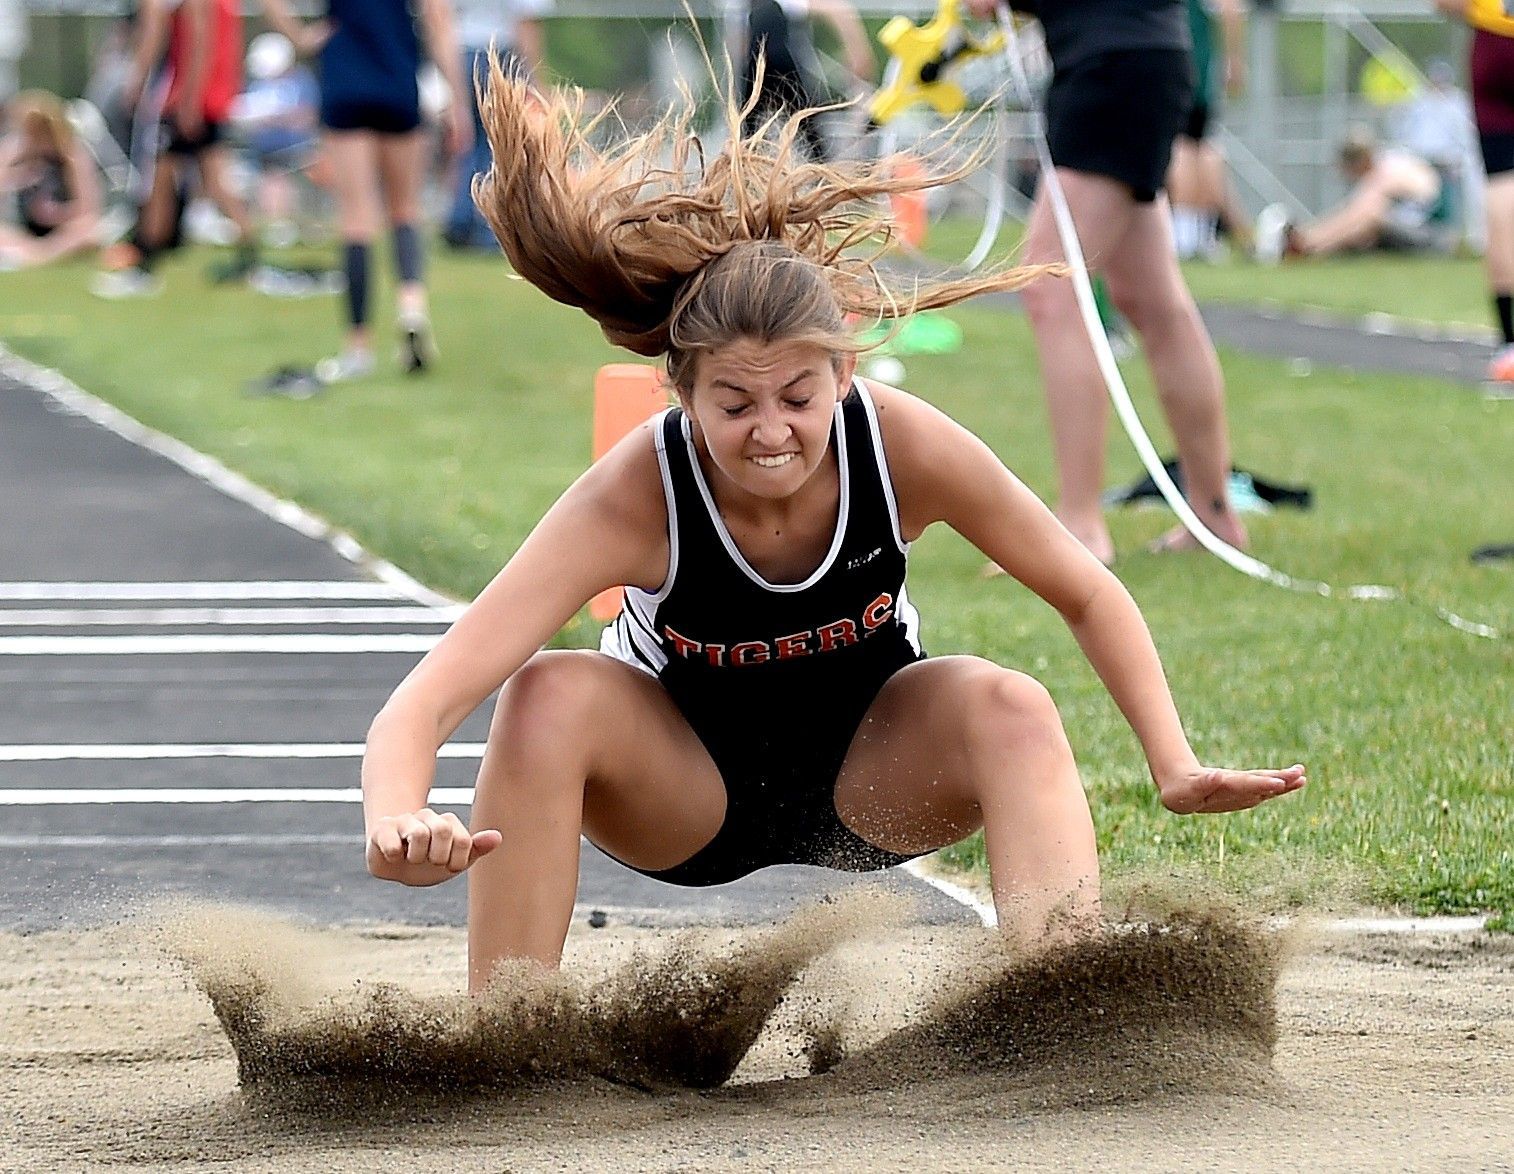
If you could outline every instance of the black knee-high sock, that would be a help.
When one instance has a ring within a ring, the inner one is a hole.
[[[346,293],[349,321],[350,325],[357,329],[367,324],[369,305],[369,245],[364,242],[348,241],[344,247],[344,269],[346,280]]]
[[[1514,345],[1514,298],[1509,291],[1495,291],[1494,302],[1504,346]]]
[[[414,283],[422,280],[424,262],[422,245],[418,232],[413,224],[406,223],[394,225],[392,232],[392,239],[395,265],[399,281],[403,283]]]

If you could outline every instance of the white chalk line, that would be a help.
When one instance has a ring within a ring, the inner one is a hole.
[[[271,634],[72,636],[0,636],[0,656],[124,656],[229,653],[306,654],[321,653],[389,653],[429,651],[441,639],[441,633],[373,634]]]
[[[462,613],[462,607],[436,607],[393,606],[389,607],[322,607],[110,609],[0,609],[0,628],[39,627],[143,626],[241,626],[435,624],[449,624]]]
[[[85,601],[294,600],[409,600],[411,596],[386,583],[363,581],[319,581],[275,580],[271,581],[172,581],[150,582],[82,581],[21,581],[0,583],[0,601]]]
[[[194,743],[22,744],[0,745],[0,762],[115,761],[155,761],[226,758],[255,759],[343,759],[360,758],[365,750],[363,742],[343,743]],[[482,759],[485,743],[445,743],[436,754],[439,759]]]
[[[233,804],[361,804],[363,792],[357,787],[339,788],[160,788],[0,789],[0,806],[29,807],[123,805],[210,805]],[[433,787],[428,796],[428,803],[471,805],[473,787]]]
[[[1390,917],[1363,917],[1322,919],[1314,923],[1328,932],[1346,934],[1450,934],[1482,931],[1490,919],[1488,915],[1462,916]],[[977,915],[984,926],[991,928],[997,926],[997,914],[991,902],[985,900],[970,888],[955,883],[931,871],[923,857],[905,863],[901,867],[919,880],[968,908]],[[1298,921],[1309,922],[1308,917],[1276,917],[1269,920],[1269,926],[1277,930]]]
[[[257,847],[272,848],[337,845],[361,848],[365,842],[361,833],[333,834],[262,834],[152,835],[74,835],[70,834],[26,836],[0,835],[0,849],[83,849],[140,847],[153,849],[189,847]]]

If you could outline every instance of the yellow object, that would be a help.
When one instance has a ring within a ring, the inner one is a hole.
[[[958,61],[999,53],[1003,45],[1002,35],[996,31],[988,37],[974,39],[963,25],[960,14],[960,0],[938,0],[937,11],[930,20],[918,26],[905,16],[895,16],[880,30],[879,41],[899,66],[890,72],[889,81],[875,92],[868,106],[872,124],[882,126],[911,106],[923,102],[931,106],[946,118],[964,111],[968,101],[961,87],[943,77],[947,68]]]
[[[1465,15],[1468,23],[1479,29],[1499,35],[1514,37],[1514,5],[1507,0],[1469,0],[1465,10]]]
[[[1364,65],[1360,77],[1360,92],[1374,106],[1391,106],[1414,97],[1419,88],[1414,67],[1401,55],[1396,53],[1390,56],[1375,56]]]

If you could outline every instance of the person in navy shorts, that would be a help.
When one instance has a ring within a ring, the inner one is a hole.
[[[325,162],[335,187],[346,281],[347,336],[341,352],[317,365],[316,374],[326,384],[369,375],[375,366],[369,321],[371,247],[385,221],[389,225],[397,283],[397,321],[403,370],[422,373],[433,361],[435,350],[424,281],[419,199],[427,163],[417,74],[422,62],[422,40],[450,90],[444,125],[447,150],[455,156],[468,148],[472,141],[471,96],[461,79],[449,0],[327,0],[323,18],[302,24],[283,0],[263,0],[268,21],[306,55],[319,55],[321,89],[320,114]]]

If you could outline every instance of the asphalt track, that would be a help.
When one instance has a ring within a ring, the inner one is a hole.
[[[166,894],[235,901],[322,923],[462,924],[466,887],[458,882],[417,890],[378,882],[364,870],[357,784],[360,748],[368,723],[388,693],[446,626],[448,611],[436,597],[399,575],[343,557],[327,539],[292,528],[19,380],[0,352],[0,613],[0,928],[24,931],[86,926],[117,919]],[[810,867],[770,869],[735,884],[704,890],[678,889],[639,876],[584,845],[577,917],[601,911],[612,925],[742,924],[769,920],[856,880]],[[488,702],[464,723],[440,763],[437,781],[463,816],[490,710]],[[922,919],[939,922],[977,920],[973,913],[903,871],[889,880],[918,894]]]

